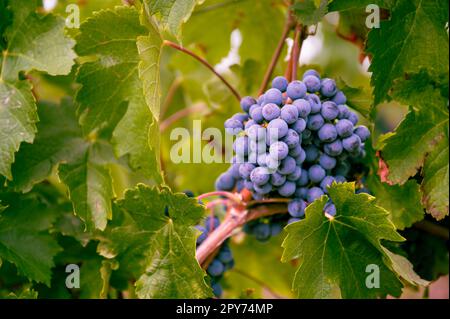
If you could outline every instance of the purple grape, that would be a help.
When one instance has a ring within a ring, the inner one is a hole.
[[[253,119],[248,120],[245,124],[244,128],[246,129],[244,130],[247,130],[254,125],[258,125],[257,124]]]
[[[257,102],[258,105],[263,106],[265,104],[264,101],[265,103],[264,98],[264,94],[263,94],[259,96]]]
[[[240,179],[241,177],[239,173],[239,168],[241,164],[237,163],[233,164],[232,164],[228,170],[229,173],[236,179]]]
[[[316,199],[320,198],[324,194],[322,189],[318,187],[313,187],[308,190],[307,199],[307,201],[310,203],[314,202]]]
[[[253,232],[253,233],[258,241],[265,241],[269,239],[271,235],[271,230],[269,225],[264,223],[260,223],[254,227]]]
[[[326,154],[321,154],[319,159],[319,163],[324,169],[329,170],[333,169],[336,165],[337,161],[336,158],[330,156]]]
[[[347,99],[345,95],[342,91],[338,91],[334,97],[333,96],[332,101],[338,105],[342,105],[346,103],[347,101]]]
[[[299,134],[303,134],[302,133],[306,128],[306,122],[303,118],[299,118],[298,120],[291,125],[291,128]]]
[[[356,125],[358,123],[359,119],[357,115],[353,112],[348,112],[350,113],[348,117],[348,121],[349,120],[354,124],[352,125]]]
[[[320,184],[320,186],[324,192],[324,193],[328,193],[328,187],[332,185],[333,182],[335,182],[335,178],[331,176],[326,176],[322,181]]]
[[[295,156],[296,164],[300,166],[301,164],[305,162],[306,156],[306,152],[302,149],[301,149],[300,153],[296,158]]]
[[[247,163],[242,163],[239,168],[239,173],[241,177],[241,178],[245,179],[249,179],[250,177],[251,172],[255,169],[255,165],[254,165],[250,163],[246,162]]]
[[[247,129],[247,134],[250,139],[250,140],[257,141],[265,140],[266,136],[266,128],[263,127],[257,124],[254,124],[254,125]]]
[[[218,228],[220,224],[220,220],[215,216],[213,217],[209,216],[205,218],[204,224],[207,231],[208,232],[213,231],[211,230],[216,229]]]
[[[280,165],[280,161],[276,159],[271,157],[272,156],[267,156],[266,159],[266,165],[269,169],[273,170],[277,170],[278,169]]]
[[[235,184],[235,180],[232,175],[228,172],[224,172],[226,173],[222,173],[217,179],[215,183],[215,186],[216,190],[223,191],[230,191],[234,188]]]
[[[338,134],[334,125],[332,124],[327,123],[323,125],[318,132],[318,136],[321,142],[330,142],[334,141],[337,137],[337,133]]]
[[[247,97],[242,98],[240,102],[241,107],[243,111],[248,113],[251,106],[257,103],[255,99],[249,96],[245,96]]]
[[[295,182],[296,181],[300,178],[302,172],[301,167],[297,166],[296,167],[294,171],[294,172],[288,175],[287,176],[287,180]]]
[[[257,158],[256,163],[260,166],[266,166],[267,158],[269,155],[269,153],[261,153],[257,155]]]
[[[339,114],[339,110],[337,106],[334,102],[328,101],[327,101],[322,104],[321,113],[324,119],[331,121],[337,118]]]
[[[296,184],[295,183],[290,181],[286,181],[283,185],[278,188],[278,194],[284,197],[288,197],[292,196],[295,192],[296,188]]]
[[[251,172],[250,177],[250,179],[254,184],[255,185],[261,186],[267,183],[268,183],[269,179],[270,179],[270,175],[266,167],[257,167]]]
[[[268,125],[267,124],[268,135],[269,141],[279,140],[280,139],[286,135],[288,131],[288,126],[287,124],[284,120],[280,119],[275,119],[271,121],[270,121]]]
[[[311,104],[308,100],[304,99],[298,99],[293,102],[293,105],[297,107],[298,113],[299,116],[303,118],[307,118],[307,117],[311,112]]]
[[[307,171],[303,169],[302,168],[302,172],[300,177],[297,181],[296,184],[299,186],[305,186],[309,184],[309,182],[308,171]]]
[[[338,105],[339,113],[338,118],[341,119],[346,119],[350,116],[350,112],[349,108],[345,105]]]
[[[202,233],[197,237],[196,244],[199,245],[207,238],[208,234],[208,233],[205,227],[201,226],[202,225],[198,225],[194,227]]]
[[[324,178],[326,174],[325,170],[319,165],[315,164],[316,165],[313,165],[309,168],[308,173],[309,180],[314,183],[320,183]]]
[[[272,185],[277,187],[282,185],[284,184],[286,180],[286,176],[283,175],[277,172],[276,172],[272,174],[270,178],[270,182]]]
[[[233,119],[240,121],[242,123],[243,123],[249,120],[249,115],[246,113],[237,113],[235,114],[230,118]]]
[[[286,158],[281,161],[278,171],[282,174],[284,175],[288,175],[294,172],[296,167],[296,163],[295,159],[289,156],[286,157]]]
[[[305,213],[306,203],[301,199],[295,199],[288,203],[288,211],[291,216],[297,218],[303,217]]]
[[[227,120],[226,120],[224,124],[226,132],[231,135],[236,135],[240,133],[243,129],[243,123],[240,121],[236,119],[231,118]]]
[[[292,99],[293,100],[299,99],[304,97],[306,93],[306,86],[300,81],[295,80],[297,81],[292,81],[288,86],[286,92],[288,97]]]
[[[299,115],[297,107],[295,105],[287,104],[282,107],[280,117],[288,124],[292,124],[297,121]]]
[[[356,135],[360,137],[361,141],[361,142],[365,142],[370,137],[370,133],[369,129],[365,126],[361,125],[356,128],[354,132]]]
[[[255,122],[258,123],[262,123],[264,119],[263,117],[262,110],[263,108],[260,106],[259,106],[252,108],[250,111],[250,115]]]
[[[294,147],[299,145],[300,143],[300,137],[298,133],[294,130],[293,129],[289,129],[285,137],[283,137],[282,141],[287,145],[289,149],[294,148]]]
[[[262,114],[265,120],[270,121],[279,117],[281,112],[279,106],[273,103],[269,103],[265,104],[262,110]]]
[[[288,156],[289,149],[287,144],[283,142],[279,141],[272,144],[269,149],[269,153],[271,157],[279,161],[282,160]]]
[[[315,114],[311,116],[310,116],[308,120],[307,125],[308,129],[315,131],[319,130],[324,124],[325,122],[323,117],[319,114]]]
[[[331,216],[335,216],[336,214],[336,206],[330,202],[328,202],[324,207],[324,212],[329,215]]]
[[[271,192],[272,190],[272,185],[268,183],[263,185],[258,185],[254,183],[253,185],[255,192],[261,194],[261,195],[265,195]]]
[[[225,270],[223,263],[216,259],[214,259],[208,267],[207,269],[207,273],[212,276],[214,277],[218,277],[223,274],[223,273]]]
[[[250,191],[254,191],[253,183],[249,180],[244,180],[244,188],[248,189]]]
[[[326,78],[322,80],[321,85],[321,94],[325,97],[332,97],[337,93],[337,89],[335,81],[331,79],[327,78]]]
[[[354,126],[352,122],[346,119],[340,119],[336,124],[336,130],[339,136],[342,137],[346,137],[351,136],[353,132]]]
[[[283,100],[281,91],[275,88],[270,88],[272,89],[267,90],[265,94],[264,95],[264,102],[267,103],[273,103],[279,105],[281,105]]]
[[[320,90],[321,86],[321,82],[319,78],[313,75],[309,75],[305,77],[304,76],[303,81],[306,86],[308,92],[313,93],[317,92]]]
[[[274,78],[272,82],[272,87],[277,89],[282,92],[285,92],[287,88],[288,84],[288,81],[282,76],[278,76]]]
[[[336,175],[335,178],[336,183],[344,183],[346,182],[346,178],[345,177],[340,175]]]
[[[293,157],[295,158],[301,155],[302,149],[300,145],[301,144],[298,144],[293,147],[289,149],[289,151],[288,155]]]
[[[321,112],[322,104],[319,97],[315,94],[309,94],[305,99],[310,103],[311,109],[311,113],[314,114]]]
[[[312,69],[308,69],[303,75],[303,79],[304,78],[310,75],[314,76],[320,79],[320,75],[316,70]]]
[[[236,153],[237,154],[242,156],[243,155],[247,155],[248,153],[248,137],[246,136],[239,136],[235,141],[233,145],[233,148]]]
[[[359,136],[355,134],[352,135],[342,140],[342,144],[344,149],[349,152],[353,152],[360,149],[361,144],[361,140]]]
[[[297,198],[300,198],[306,200],[307,198],[308,190],[310,190],[306,187],[297,187],[295,194],[296,199]]]
[[[341,140],[338,139],[328,144],[324,144],[324,152],[329,155],[335,157],[341,154],[343,150],[343,146]]]

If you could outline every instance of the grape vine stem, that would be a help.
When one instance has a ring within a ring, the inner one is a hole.
[[[238,204],[231,206],[226,217],[223,221],[205,240],[197,249],[196,256],[199,263],[203,268],[206,268],[211,260],[210,256],[216,253],[218,249],[226,239],[233,235],[234,232],[248,222],[267,216],[287,213],[287,204],[285,203],[273,202],[275,203],[263,203],[256,205],[255,203],[252,207],[247,209],[246,205]]]
[[[258,94],[259,95],[263,94],[269,82],[280,56],[288,35],[292,29],[295,25],[293,16],[290,10],[287,14],[286,21],[280,38],[270,63],[266,71],[260,88]]]
[[[217,72],[211,64],[210,64],[204,59],[193,52],[173,42],[164,39],[163,44],[164,46],[168,46],[187,54],[197,60],[212,72],[229,88],[232,93],[238,100],[238,101],[242,100],[240,95],[237,91],[222,75]]]

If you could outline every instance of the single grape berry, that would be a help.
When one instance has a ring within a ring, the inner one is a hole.
[[[322,104],[321,113],[324,119],[331,121],[337,118],[339,114],[339,110],[337,106],[334,102],[328,101],[327,101]]]
[[[222,275],[225,270],[223,263],[216,259],[214,260],[213,260],[209,266],[208,265],[207,272],[208,274],[214,277],[218,277],[218,276]]]
[[[279,90],[275,88],[270,88],[272,89],[267,90],[265,94],[264,95],[264,102],[267,103],[273,103],[279,105],[281,105],[283,101],[282,92]]]
[[[333,169],[336,165],[337,161],[336,158],[330,156],[326,154],[321,154],[319,158],[319,163],[324,169],[329,170]]]
[[[258,123],[258,124],[263,122],[264,118],[262,112],[262,107],[258,105],[258,106],[251,109],[250,111],[250,115],[255,122]]]
[[[302,172],[300,177],[297,181],[296,184],[299,186],[305,186],[309,184],[309,182],[308,171],[307,171],[303,169],[302,168]]]
[[[274,78],[272,82],[272,87],[277,89],[282,92],[285,92],[287,88],[288,84],[288,81],[282,76],[278,76]]]
[[[289,202],[288,207],[288,211],[291,216],[297,218],[303,217],[305,213],[306,203],[301,199],[294,199],[293,201]]]
[[[317,92],[319,91],[321,87],[321,83],[320,79],[316,76],[312,75],[307,75],[307,76],[303,78],[303,81],[306,86],[308,92],[313,93]]]
[[[290,173],[292,174],[287,175],[287,180],[295,182],[300,178],[302,172],[301,167],[297,166],[296,165],[294,172]]]
[[[361,140],[359,136],[355,134],[351,135],[351,136],[344,139],[343,138],[342,144],[344,149],[349,152],[353,152],[359,150],[361,145]]]
[[[238,113],[234,114],[231,118],[232,119],[240,121],[243,124],[245,124],[243,123],[249,120],[249,115],[246,113]]]
[[[299,145],[300,143],[300,137],[298,133],[294,130],[292,129],[288,129],[287,135],[283,137],[282,141],[287,145],[289,149],[294,148],[294,147]]]
[[[354,124],[352,125],[356,125],[358,123],[359,119],[357,115],[353,112],[350,111],[349,113],[348,120],[349,120]]]
[[[309,189],[306,187],[297,187],[295,194],[296,199],[297,198],[301,198],[302,199],[307,200],[307,196],[308,192]]]
[[[228,134],[235,135],[239,134],[243,129],[244,127],[242,122],[236,119],[231,118],[227,120],[224,122],[225,130]]]
[[[303,79],[304,78],[307,76],[312,75],[320,79],[320,75],[316,70],[312,69],[308,69],[303,75]]]
[[[326,174],[325,170],[319,165],[315,164],[310,167],[308,171],[308,176],[311,182],[316,183],[320,183],[324,178]]]
[[[271,230],[269,225],[264,223],[260,223],[254,227],[253,232],[253,233],[258,241],[265,241],[269,239],[271,234]]]
[[[268,183],[263,185],[258,185],[254,183],[253,182],[253,187],[256,193],[263,195],[269,194],[272,190],[272,185]]]
[[[296,106],[291,104],[286,104],[286,105],[282,107],[280,117],[288,124],[292,124],[297,121],[299,114],[298,110]]]
[[[333,156],[335,157],[339,155],[343,152],[343,146],[341,140],[338,139],[330,143],[328,143],[324,145],[324,149],[325,153],[331,156]]]
[[[319,150],[316,146],[312,145],[310,145],[305,148],[306,158],[306,162],[314,162],[318,158],[320,154]]]
[[[327,78],[326,78],[322,80],[321,85],[321,91],[320,89],[321,94],[325,97],[332,97],[337,93],[337,89],[335,81],[331,79]]]
[[[345,95],[342,91],[338,91],[334,97],[333,96],[332,101],[338,105],[342,105],[346,103],[347,101],[347,99]]]
[[[306,95],[306,91],[307,91],[305,84],[300,81],[295,80],[297,81],[292,81],[288,86],[286,92],[288,97],[294,100],[302,98]]]
[[[287,144],[283,142],[279,141],[272,144],[269,149],[269,153],[271,157],[277,160],[282,160],[288,156],[289,149]]]
[[[306,122],[303,118],[299,118],[298,120],[293,123],[290,127],[298,133],[298,134],[302,134],[306,128]]]
[[[328,187],[332,185],[332,184],[335,180],[335,178],[331,176],[327,176],[321,181],[320,186],[324,192],[324,193],[328,193]]]
[[[314,202],[315,200],[321,197],[324,193],[322,189],[318,187],[313,187],[308,190],[307,199],[307,201],[310,203]]]
[[[280,119],[275,119],[271,121],[270,121],[268,125],[267,124],[267,129],[269,141],[278,140],[285,136],[287,134],[288,130],[288,126],[286,122],[284,120]]]
[[[320,141],[325,142],[330,142],[334,141],[337,137],[337,133],[338,134],[334,125],[332,124],[326,123],[319,129],[318,134]]]
[[[281,174],[277,172],[276,172],[272,174],[270,178],[270,182],[272,185],[277,187],[283,185],[286,181],[286,176]]]
[[[311,113],[314,114],[321,112],[322,104],[319,97],[315,94],[309,94],[305,99],[310,103],[311,109]]]
[[[279,172],[284,175],[288,175],[294,172],[296,167],[296,162],[294,158],[289,156],[286,157],[286,158],[282,160],[278,169]]]
[[[295,158],[301,155],[302,151],[302,149],[300,145],[301,144],[298,144],[293,147],[289,149],[289,151],[288,155],[289,155]]]
[[[297,107],[298,113],[299,116],[303,118],[307,118],[307,117],[311,112],[311,104],[308,100],[304,99],[298,99],[293,102],[293,105]]]
[[[356,128],[354,132],[361,140],[361,142],[365,142],[370,136],[370,132],[368,128],[362,125]]]
[[[342,137],[346,137],[351,136],[353,132],[354,126],[352,122],[346,119],[340,119],[336,124],[336,130],[339,136]]]
[[[350,112],[349,108],[345,105],[340,105],[338,104],[339,113],[338,118],[341,119],[348,119],[349,115],[350,117]]]
[[[323,126],[325,122],[323,117],[319,114],[315,114],[311,116],[310,116],[307,123],[307,128],[313,131],[317,131],[318,130]]]
[[[245,96],[247,97],[242,98],[240,102],[241,107],[244,112],[249,112],[250,107],[258,102],[253,98],[249,96]]]
[[[288,197],[292,196],[295,192],[296,188],[296,184],[295,183],[290,181],[286,181],[283,185],[278,188],[278,194],[284,197]]]
[[[250,175],[250,179],[254,184],[255,185],[261,186],[269,182],[270,176],[269,172],[268,172],[267,168],[261,167],[256,167],[251,173]]]
[[[240,176],[244,179],[249,179],[250,177],[251,172],[255,169],[255,165],[251,164],[252,163],[245,162],[240,165],[239,170]]]
[[[239,136],[235,141],[233,145],[233,148],[236,153],[237,154],[242,156],[248,154],[248,147],[249,149],[248,141],[248,137],[246,136]]]
[[[266,103],[262,109],[262,114],[265,120],[270,121],[279,117],[281,112],[279,106],[273,103]]]
[[[226,173],[222,173],[218,178],[215,183],[215,186],[216,190],[225,191],[230,191],[234,188],[235,184],[235,180],[232,175],[228,172],[224,172]]]

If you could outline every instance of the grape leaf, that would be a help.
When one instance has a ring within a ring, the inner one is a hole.
[[[423,193],[422,201],[427,210],[432,216],[438,220],[442,219],[449,213],[449,155],[448,132],[447,134],[435,148],[427,157],[423,169],[423,176],[424,178],[421,185],[421,189]]]
[[[341,79],[337,83],[341,91],[343,91],[347,99],[347,103],[346,104],[358,112],[364,117],[368,118],[372,109],[372,103],[373,99],[369,91],[363,87],[351,87]]]
[[[167,30],[175,37],[180,40],[181,36],[181,27],[183,23],[187,22],[193,11],[197,3],[200,4],[205,0],[145,0],[144,3],[146,5],[146,9],[149,14],[153,16],[156,15],[163,29]]]
[[[403,185],[391,185],[381,182],[379,177],[374,173],[367,177],[367,184],[371,192],[376,198],[375,203],[390,213],[390,218],[398,230],[402,230],[413,225],[416,222],[424,218],[424,212],[421,202],[421,195],[419,190],[419,186],[415,180],[409,180]]]
[[[328,12],[339,11],[344,11],[348,10],[361,9],[366,7],[371,4],[377,5],[383,8],[392,8],[395,4],[397,0],[333,0],[328,7]]]
[[[53,168],[61,162],[65,162],[77,159],[86,152],[88,144],[82,137],[81,130],[78,124],[75,114],[75,108],[71,99],[64,99],[60,105],[48,103],[40,103],[38,113],[40,120],[37,125],[38,131],[33,144],[23,144],[16,156],[16,160],[12,166],[12,172],[13,180],[9,185],[16,190],[26,192],[30,190],[34,184],[39,183],[50,175]]]
[[[72,49],[74,41],[64,36],[64,19],[49,14],[44,16],[36,13],[37,1],[9,1],[9,11],[13,17],[12,22],[3,33],[3,53],[0,58],[0,174],[12,179],[10,167],[14,160],[14,156],[22,142],[32,143],[35,135],[37,118],[35,101],[31,93],[31,85],[18,80],[19,72],[37,70],[53,75],[68,74],[74,62],[75,55]]]
[[[372,81],[374,88],[374,101],[376,105],[389,98],[388,94],[395,80],[401,78],[406,74],[417,73],[424,68],[437,79],[449,73],[449,42],[445,26],[448,21],[448,2],[437,0],[426,1],[422,0],[399,0],[393,9],[390,20],[381,22],[380,29],[375,28],[370,31],[368,38],[367,51],[373,55],[370,71],[373,72]]]
[[[60,165],[58,174],[60,178],[69,188],[69,196],[72,201],[75,213],[85,222],[87,230],[99,229],[104,230],[107,224],[107,220],[112,218],[112,213],[111,200],[114,196],[112,186],[112,182],[109,171],[101,162],[98,152],[95,152],[94,146],[92,144],[80,158],[69,163]]]
[[[130,166],[147,177],[154,177],[159,183],[162,179],[159,172],[159,159],[157,155],[159,141],[155,132],[159,110],[159,51],[161,40],[155,29],[147,29],[139,23],[139,13],[134,8],[124,7],[116,7],[114,11],[106,10],[95,13],[93,18],[87,20],[81,27],[81,32],[77,39],[76,51],[81,55],[86,56],[94,55],[97,59],[93,62],[86,62],[80,68],[77,81],[83,85],[79,91],[76,98],[79,105],[80,121],[86,134],[115,125],[117,114],[123,115],[113,134],[113,141],[118,156],[130,154]],[[142,48],[139,54],[137,44],[138,37]],[[149,105],[145,104],[144,94]],[[137,143],[130,143],[130,139]]]
[[[328,10],[328,0],[321,0],[317,1],[313,0],[305,0],[296,2],[293,6],[293,10],[296,16],[301,23],[305,25],[312,25],[316,24],[321,21],[322,18],[327,14]],[[320,2],[317,6],[316,2]]]
[[[81,289],[80,298],[83,299],[104,299],[108,297],[109,283],[110,276],[112,271],[118,267],[117,262],[108,260],[99,257],[90,259],[83,262],[80,271],[80,285]]]
[[[51,269],[54,265],[53,259],[56,254],[61,250],[56,241],[47,231],[57,217],[56,212],[35,197],[15,194],[0,194],[0,200],[9,206],[0,214],[0,257],[15,264],[19,272],[31,280],[44,283],[49,287],[51,276]]]
[[[195,199],[188,198],[183,194],[172,194],[167,188],[161,191],[139,184],[136,188],[126,191],[124,200],[118,200],[118,205],[124,215],[122,223],[113,228],[108,228],[99,247],[100,254],[108,258],[117,257],[120,264],[119,271],[123,267],[133,268],[140,271],[140,277],[136,283],[136,292],[139,298],[205,298],[211,296],[211,290],[204,281],[205,274],[201,269],[195,257],[197,231],[193,228],[200,220],[204,212],[203,208],[196,203]],[[115,212],[114,216],[121,216]]]
[[[404,240],[395,230],[394,225],[388,220],[388,212],[374,204],[374,198],[366,194],[354,194],[354,183],[344,183],[342,184],[333,184],[329,191],[330,196],[337,208],[337,213],[335,217],[329,218],[324,215],[323,209],[328,199],[324,196],[310,205],[306,210],[306,216],[305,220],[288,225],[286,229],[288,234],[283,244],[284,250],[282,261],[286,262],[295,258],[300,258],[300,264],[294,280],[293,287],[300,298],[327,298],[339,294],[344,298],[372,298],[389,295],[400,296],[402,285],[397,275],[391,269],[392,263],[381,245],[380,240],[397,241]],[[365,285],[367,276],[366,267],[371,264],[378,265],[381,279],[379,289],[370,289]]]

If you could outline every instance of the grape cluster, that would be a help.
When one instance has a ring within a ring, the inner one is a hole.
[[[223,276],[224,272],[234,267],[234,261],[232,253],[227,240],[223,243],[214,259],[211,262],[206,270],[211,280],[211,285],[213,292],[216,297],[220,297],[222,293],[222,288],[220,284],[220,280]],[[197,225],[196,227],[201,233],[196,242],[198,247],[208,236],[210,232],[217,228],[220,224],[220,220],[216,217],[208,216],[205,220],[204,225]]]
[[[302,81],[295,80],[289,83],[284,77],[278,76],[272,81],[272,87],[256,100],[251,97],[244,97],[240,102],[243,113],[237,113],[225,122],[225,131],[236,136],[233,146],[235,153],[230,168],[216,179],[216,189],[230,191],[235,189],[239,192],[245,188],[251,192],[254,199],[258,200],[270,197],[280,197],[293,198],[287,207],[291,218],[288,222],[294,222],[303,217],[306,206],[328,192],[328,187],[334,182],[345,182],[349,176],[351,161],[365,156],[364,143],[371,135],[367,127],[358,124],[358,116],[346,106],[347,99],[344,93],[338,89],[335,80],[328,78],[321,78],[316,70],[309,70],[304,73]],[[271,237],[272,230],[268,222],[253,225],[252,232],[259,238]],[[324,208],[325,213],[331,216],[335,215],[337,209],[330,200]]]

